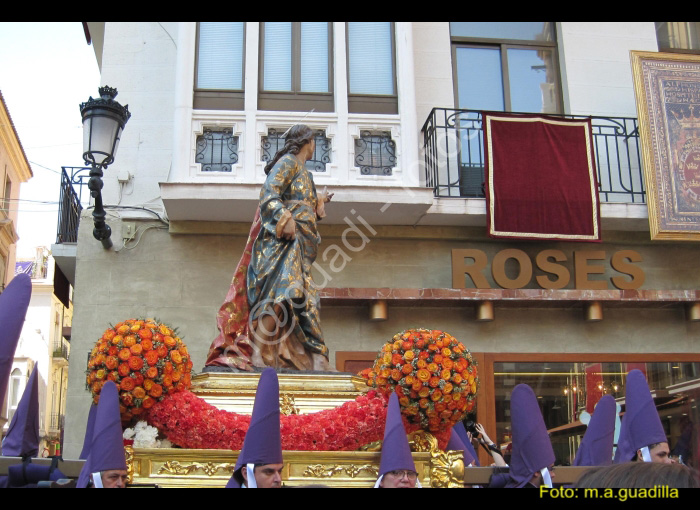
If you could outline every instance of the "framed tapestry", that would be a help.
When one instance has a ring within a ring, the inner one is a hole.
[[[700,241],[700,56],[694,55],[631,51],[631,59],[642,146],[642,151],[651,237],[652,240],[677,240]]]

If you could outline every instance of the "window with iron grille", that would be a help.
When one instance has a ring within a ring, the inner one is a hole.
[[[331,155],[332,147],[331,140],[326,137],[325,130],[320,129],[315,132],[315,150],[313,156],[306,163],[306,168],[310,171],[317,173],[326,172],[326,164],[331,162]],[[270,128],[267,135],[262,137],[262,161],[267,162],[273,159],[276,153],[283,147],[285,142],[283,136],[285,132],[277,129]]]
[[[239,136],[233,136],[232,128],[213,128],[205,127],[202,134],[197,137],[196,144],[196,153],[195,162],[201,164],[203,172],[232,172],[232,166],[238,162]]]
[[[362,175],[377,175],[388,176],[392,175],[392,170],[396,165],[396,146],[391,137],[391,133],[382,131],[362,131],[359,138],[355,140],[355,156],[354,158],[355,166],[359,167]]]

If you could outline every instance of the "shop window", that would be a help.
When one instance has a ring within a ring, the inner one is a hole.
[[[658,47],[659,51],[685,53],[700,53],[700,22],[655,22]]]
[[[196,151],[195,162],[201,164],[201,172],[232,172],[232,166],[238,162],[239,136],[233,136],[231,128],[214,128],[204,127],[202,135],[197,136],[196,143]]]
[[[334,103],[332,91],[332,32],[330,22],[265,22],[261,24],[260,39],[260,76],[259,109],[266,110],[299,111],[334,111]]]
[[[455,101],[458,109],[546,113],[561,113],[561,99],[556,50],[556,40],[554,26],[549,22],[450,22],[455,80]]]
[[[365,113],[398,114],[398,98],[396,90],[395,40],[393,23],[387,22],[348,22],[347,27],[348,98],[348,108],[350,113]]]
[[[571,465],[586,427],[582,421],[594,411],[594,406],[603,395],[611,393],[625,411],[624,403],[626,374],[633,369],[639,369],[646,375],[657,409],[668,438],[672,456],[690,465],[697,467],[696,450],[691,446],[697,442],[697,425],[700,419],[697,404],[700,400],[700,362],[575,362],[559,361],[549,362],[519,361],[495,362],[493,363],[496,437],[491,436],[505,452],[511,440],[510,394],[517,384],[525,383],[531,386],[537,397],[555,452],[557,465]]]
[[[245,22],[202,22],[198,24],[197,37],[197,53],[194,96],[193,103],[195,109],[213,109],[244,110],[244,60]]]
[[[306,163],[306,168],[310,171],[316,173],[326,172],[326,165],[331,162],[332,146],[331,141],[326,135],[325,130],[319,130],[315,131],[315,150],[313,155]],[[273,159],[275,155],[284,145],[284,136],[285,132],[277,129],[270,128],[267,135],[262,137],[261,144],[262,161],[267,162]]]

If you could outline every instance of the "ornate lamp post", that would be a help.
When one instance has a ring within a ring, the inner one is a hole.
[[[103,186],[103,169],[113,163],[123,129],[131,114],[128,110],[128,105],[124,106],[114,100],[117,94],[117,89],[106,86],[99,88],[100,98],[96,99],[91,98],[86,102],[81,104],[80,109],[83,121],[83,133],[84,137],[83,152],[83,158],[86,164],[91,166],[90,176],[88,187],[94,200],[93,218],[95,227],[93,231],[94,237],[101,242],[104,248],[108,249],[112,247],[111,230],[105,221],[106,215],[102,202],[101,190]]]

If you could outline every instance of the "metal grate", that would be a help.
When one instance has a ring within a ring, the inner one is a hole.
[[[232,165],[238,163],[239,137],[233,135],[231,128],[225,128],[215,129],[204,126],[203,134],[198,136],[196,142],[196,151],[195,162],[202,164],[202,172],[232,172]]]
[[[355,166],[359,167],[362,175],[377,175],[388,176],[392,175],[392,170],[396,165],[397,161],[396,154],[396,146],[391,137],[391,133],[382,131],[362,131],[359,138],[355,140]]]

